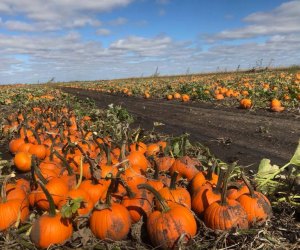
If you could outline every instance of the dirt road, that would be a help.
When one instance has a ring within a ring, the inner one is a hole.
[[[191,103],[185,104],[180,102],[152,99],[146,100],[142,98],[103,94],[98,92],[68,88],[63,88],[64,91],[76,95],[81,98],[89,98],[93,99],[98,107],[105,108],[112,103],[125,107],[135,116],[137,125],[147,129],[151,129],[155,120],[166,125],[158,127],[158,131],[169,134],[179,135],[185,132],[189,133],[191,141],[198,141],[210,148],[211,152],[224,161],[229,162],[238,160],[241,165],[255,164],[256,167],[262,158],[268,158],[272,159],[272,163],[278,164],[282,164],[288,161],[296,148],[300,135],[300,114],[284,112],[282,113],[271,113],[265,110],[251,111],[234,108],[218,107],[212,104],[202,103]]]

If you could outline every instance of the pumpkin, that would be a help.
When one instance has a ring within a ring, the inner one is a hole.
[[[30,171],[31,167],[31,154],[24,152],[17,152],[14,158],[14,164],[18,170],[23,171],[21,172],[26,172]]]
[[[196,160],[192,159],[188,156],[183,156],[183,157],[176,159],[170,169],[170,173],[173,174],[176,170],[179,174],[178,177],[184,176],[183,177],[187,178],[188,182],[189,181],[193,179],[193,177],[200,171],[195,167],[200,164],[200,162]]]
[[[172,100],[173,99],[173,95],[169,94],[166,96],[167,100]]]
[[[85,180],[80,184],[79,189],[83,189],[86,193],[87,192],[94,205],[99,201],[100,197],[102,197],[104,193],[106,193],[108,186],[94,181],[92,180]]]
[[[38,179],[39,184],[45,195],[49,204],[49,213],[43,215],[36,220],[33,224],[30,234],[30,238],[36,247],[43,248],[47,248],[51,245],[56,244],[62,244],[72,236],[73,230],[72,224],[69,219],[63,218],[60,213],[56,213],[54,201],[51,195],[43,183]]]
[[[233,183],[227,191],[227,197],[228,199],[232,199],[237,200],[240,196],[244,194],[249,193],[249,189],[248,188],[245,184],[238,182],[237,183]]]
[[[42,159],[44,159],[46,156],[46,147],[44,145],[36,144],[38,145],[33,145],[30,147],[28,152],[33,155],[37,156],[37,158]]]
[[[146,171],[149,165],[149,163],[147,159],[144,155],[144,154],[138,151],[132,151],[127,157],[128,160],[132,169],[136,171],[136,172],[143,173]]]
[[[146,189],[153,193],[155,197],[160,203],[162,211],[155,211],[150,214],[147,220],[147,231],[151,242],[154,247],[158,247],[162,249],[170,249],[175,247],[179,239],[184,235],[183,240],[186,242],[196,234],[197,230],[197,226],[196,221],[193,215],[189,209],[181,205],[175,204],[168,205],[158,192],[150,186],[146,184],[141,184],[137,186],[140,189]]]
[[[226,194],[227,190],[228,180],[233,168],[232,164],[228,169],[226,175],[224,179],[221,196],[221,200],[214,202],[205,210],[204,215],[204,221],[206,225],[212,229],[217,230],[229,230],[233,228],[248,229],[249,223],[248,225],[247,215],[240,203],[235,200],[229,199],[226,198]]]
[[[251,99],[245,98],[244,98],[240,100],[240,107],[244,109],[247,109],[251,108],[252,104]]]
[[[159,153],[160,151],[160,145],[156,143],[152,143],[148,145],[147,148],[146,155],[149,156],[153,156]]]
[[[21,144],[18,148],[18,152],[28,152],[30,148],[33,144],[29,143],[23,143],[25,144]]]
[[[144,154],[145,153],[147,149],[147,145],[142,142],[137,142],[132,144],[131,144],[129,148],[130,148],[130,151],[137,151]]]
[[[169,170],[173,164],[175,160],[174,158],[167,156],[162,156],[164,157],[159,157],[155,158],[155,161],[159,169],[159,171],[165,171],[165,172]]]
[[[125,184],[126,192],[127,190],[127,195],[123,197],[121,204],[125,207],[126,207],[129,212],[132,222],[133,223],[134,223],[138,222],[141,218],[142,217],[147,218],[147,217],[152,211],[152,207],[153,195],[148,193],[148,191],[143,189],[144,190],[140,190],[136,188],[133,190]]]
[[[65,199],[61,200],[58,205],[58,206],[60,209],[69,201],[75,199],[80,199],[80,206],[77,210],[76,213],[79,215],[85,215],[89,213],[92,209],[94,204],[89,195],[84,189],[79,189],[80,184],[81,185],[83,174],[82,162],[81,161],[80,168],[80,174],[78,182],[75,187],[68,192]]]
[[[276,99],[272,99],[270,105],[270,107],[271,111],[278,112],[280,112],[284,110],[284,107],[282,107],[280,100]]]
[[[19,138],[11,140],[9,144],[9,148],[10,152],[14,154],[15,153],[17,152],[21,145],[23,145],[25,142],[23,138]]]
[[[181,95],[180,94],[176,92],[176,94],[175,92],[173,96],[174,98],[175,99],[180,99],[181,97]]]
[[[126,238],[129,232],[131,225],[131,218],[129,212],[123,205],[116,203],[111,203],[111,192],[113,191],[115,184],[113,178],[112,180],[109,189],[106,195],[106,202],[103,204],[99,203],[95,208],[91,215],[90,220],[90,228],[93,234],[98,238],[102,240],[112,240],[116,241],[118,240],[122,240]]]
[[[5,230],[12,226],[15,223],[20,219],[21,222],[23,222],[28,218],[29,214],[29,207],[28,200],[25,198],[19,199],[21,198],[15,197],[11,199],[7,199],[6,192],[7,186],[7,182],[8,182],[10,178],[15,177],[14,173],[11,174],[7,176],[6,176],[3,182],[3,183],[1,191],[0,212],[0,232]]]
[[[54,178],[48,181],[44,180],[46,188],[47,188],[51,195],[55,205],[58,205],[65,197],[69,190],[68,186],[66,182],[59,178]],[[37,193],[36,191],[35,199],[35,203],[40,209],[44,210],[48,210],[50,205],[48,200],[44,192],[42,192],[39,189]],[[41,179],[43,178],[38,177]]]
[[[222,94],[216,94],[215,97],[216,100],[223,100],[224,99],[224,95]]]
[[[188,102],[190,100],[190,96],[186,94],[183,94],[181,97],[183,102]]]
[[[214,185],[208,182],[200,187],[193,195],[192,198],[192,208],[195,213],[201,216],[202,216],[204,212],[213,202],[218,201],[222,198],[220,193],[221,187],[224,177],[225,172],[224,168],[221,168],[220,173],[216,187],[212,187]]]
[[[58,205],[59,210],[60,209],[66,204],[68,200],[81,198],[82,200],[82,201],[79,208],[77,210],[78,215],[85,215],[89,213],[92,209],[94,204],[93,203],[88,194],[85,190],[81,189],[76,189],[76,188],[71,190],[66,194],[66,198],[60,201]]]
[[[191,207],[191,197],[188,191],[184,188],[180,187],[176,187],[176,181],[178,174],[179,173],[175,171],[172,176],[171,180],[170,187],[165,187],[161,189],[158,191],[161,196],[169,205],[173,203],[176,203],[186,207],[190,209]],[[160,203],[157,199],[156,201],[156,205],[159,209],[160,205]]]
[[[248,221],[250,224],[254,224],[259,222],[261,223],[266,221],[270,217],[272,213],[272,209],[269,201],[262,193],[254,191],[252,187],[248,181],[246,180],[245,176],[242,176],[243,179],[250,192],[249,194],[244,194],[240,196],[237,200],[239,202],[246,212],[248,217]]]

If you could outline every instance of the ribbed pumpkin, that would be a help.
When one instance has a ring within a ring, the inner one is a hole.
[[[129,232],[131,225],[131,218],[129,213],[127,209],[123,205],[116,203],[111,203],[111,193],[114,188],[114,181],[112,181],[106,196],[106,202],[103,204],[99,203],[95,208],[90,218],[90,228],[93,234],[98,238],[102,240],[112,240],[116,241],[125,239]]]
[[[227,199],[226,198],[227,186],[229,177],[233,168],[232,164],[227,171],[222,188],[221,201],[217,201],[213,203],[205,210],[204,215],[204,221],[207,226],[215,230],[229,230],[233,228],[247,229],[249,225],[248,222],[247,215],[240,203],[235,200]]]
[[[175,171],[172,176],[171,180],[170,187],[165,187],[161,189],[158,191],[162,198],[166,201],[168,205],[170,205],[174,203],[184,206],[190,209],[191,207],[191,197],[187,189],[180,187],[176,187],[176,181],[178,174],[179,173]],[[156,205],[159,209],[160,207],[160,203],[157,199],[156,201]]]
[[[49,206],[49,213],[43,215],[36,220],[33,224],[30,234],[30,240],[34,243],[36,247],[43,248],[47,248],[51,245],[56,244],[60,244],[64,242],[69,239],[72,235],[73,231],[72,223],[68,219],[62,218],[60,213],[56,213],[54,201],[53,201],[52,197],[42,182],[38,180],[41,188],[45,194],[47,198]]]
[[[182,206],[177,204],[173,204],[169,206],[166,202],[157,191],[150,186],[146,184],[140,184],[137,188],[143,188],[147,189],[154,194],[155,198],[160,202],[160,206],[162,207],[162,211],[155,211],[150,214],[147,220],[147,229],[150,240],[154,247],[158,247],[162,249],[173,249],[181,236],[184,235],[183,240],[186,242],[196,234],[197,230],[197,225],[194,216],[188,208]]]
[[[14,158],[14,163],[17,169],[23,172],[27,172],[30,171],[31,167],[31,154],[24,152],[17,152]]]
[[[183,156],[183,157],[176,159],[170,169],[170,173],[173,174],[176,170],[179,174],[178,178],[179,177],[184,177],[188,179],[188,181],[191,181],[193,178],[199,171],[196,167],[199,163],[200,164],[199,162],[193,159],[192,159],[188,156]]]
[[[271,205],[269,201],[262,193],[254,191],[252,187],[248,181],[247,181],[245,176],[242,176],[242,177],[250,192],[249,194],[244,194],[240,196],[237,200],[241,205],[243,207],[247,214],[249,223],[252,224],[265,222],[271,216],[272,212],[272,210]]]
[[[121,204],[126,207],[130,214],[131,220],[132,218],[132,223],[136,223],[140,220],[142,216],[146,219],[148,215],[152,212],[152,209],[153,195],[146,190],[141,190],[137,189],[137,188],[133,190],[129,187],[127,185],[125,186],[127,193],[127,195],[123,197]]]
[[[28,218],[29,214],[29,204],[27,199],[25,198],[21,199],[17,198],[7,199],[6,192],[7,183],[10,178],[15,177],[15,173],[9,174],[11,175],[6,176],[3,182],[2,188],[1,191],[0,212],[0,232],[5,230],[12,226],[15,222],[16,223],[20,214],[20,221],[23,222]]]

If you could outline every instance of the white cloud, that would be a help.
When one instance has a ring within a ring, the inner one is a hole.
[[[0,5],[0,14],[2,13],[14,17],[18,15],[22,15],[33,23],[33,28],[29,28],[28,23],[19,23],[9,27],[14,30],[31,31],[37,31],[42,28],[44,31],[59,30],[63,28],[73,28],[82,27],[86,25],[98,26],[102,23],[95,17],[96,14],[112,10],[116,8],[123,7],[131,3],[134,0],[103,0],[99,1],[95,0],[87,0],[83,1],[79,0],[54,0],[50,1],[36,0],[1,0]],[[13,20],[9,20],[9,22],[18,22]]]
[[[224,40],[243,39],[252,38],[260,36],[266,36],[280,34],[288,34],[298,32],[300,32],[300,0],[288,2],[282,4],[278,7],[271,11],[267,12],[260,12],[254,13],[244,18],[245,23],[246,22],[250,24],[242,28],[235,29],[229,30],[225,30],[217,34],[208,37],[209,42],[210,41]]]
[[[111,33],[112,32],[108,29],[102,28],[103,29],[98,29],[96,32],[97,35],[106,36],[110,35]]]
[[[116,26],[120,26],[126,24],[128,21],[126,18],[120,17],[119,18],[109,21],[109,25]]]
[[[42,30],[50,31],[63,30],[67,27],[71,30],[76,27],[93,26],[93,31],[102,36],[109,35],[112,30],[101,27],[102,23],[96,18],[96,13],[129,4],[131,0],[121,1],[89,1],[54,0],[35,5],[28,0],[23,0],[28,6],[23,5],[24,9],[20,8],[21,1],[11,0],[9,5],[7,0],[0,0],[0,13],[7,13],[11,19],[18,15],[24,16],[25,21],[0,19],[0,26],[10,30],[23,31],[23,33],[7,34],[0,34],[0,83],[47,81],[53,77],[58,81],[75,80],[87,80],[111,78],[117,78],[153,74],[157,66],[161,74],[185,73],[187,68],[192,72],[213,71],[217,69],[234,69],[239,65],[243,68],[254,67],[257,60],[263,59],[263,65],[267,65],[273,58],[273,65],[283,65],[300,64],[300,45],[299,18],[296,14],[300,1],[294,1],[283,4],[272,11],[256,13],[250,15],[244,19],[249,25],[239,29],[224,31],[213,36],[214,44],[210,44],[206,50],[197,47],[197,40],[191,41],[182,41],[174,39],[166,34],[149,37],[133,35],[119,38],[105,47],[97,40],[89,40],[80,34],[80,30],[61,35],[60,32],[30,33],[30,31],[38,31]],[[251,38],[265,34],[265,42],[246,42],[233,45],[229,43],[218,43],[218,39]],[[105,26],[122,25],[126,23],[127,19],[121,17],[109,22],[104,22]],[[65,7],[73,5],[73,1],[79,4],[77,6]],[[41,1],[31,0],[36,3]]]
[[[0,27],[3,27],[10,30],[18,31],[31,32],[35,30],[34,26],[28,23],[17,21],[10,20],[8,21],[2,22],[0,19]]]

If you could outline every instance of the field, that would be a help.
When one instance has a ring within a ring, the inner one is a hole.
[[[0,86],[1,137],[0,146],[1,195],[0,212],[0,246],[4,249],[164,249],[178,248],[189,249],[298,249],[300,242],[300,146],[300,72],[296,68],[254,72],[237,72],[213,74],[139,78],[86,82],[51,83],[34,85],[23,84]]]

